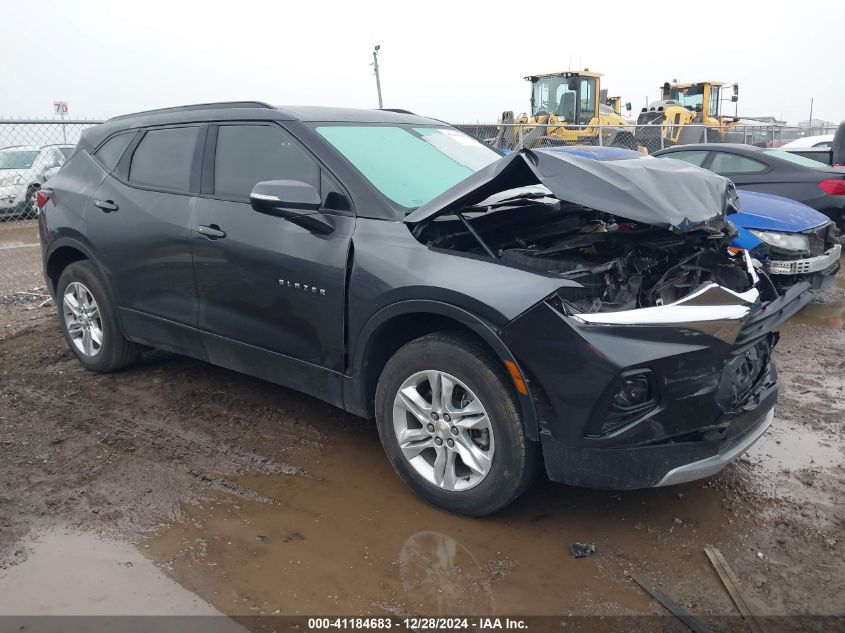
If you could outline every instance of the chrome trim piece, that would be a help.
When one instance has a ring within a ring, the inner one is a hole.
[[[726,466],[748,450],[757,442],[771,425],[775,408],[771,408],[766,414],[759,427],[754,430],[738,444],[723,452],[708,458],[677,467],[669,471],[656,486],[659,487],[684,483],[712,476],[720,471]]]
[[[768,273],[775,275],[808,274],[825,270],[841,257],[842,244],[836,244],[822,255],[799,260],[771,260],[768,264]]]
[[[754,304],[759,300],[759,293],[755,287],[759,279],[751,258],[747,251],[743,250],[743,258],[748,272],[754,284],[749,290],[739,293],[714,283],[710,283],[673,303],[660,306],[604,313],[584,313],[573,315],[574,319],[584,323],[593,324],[624,325],[651,325],[696,324],[717,321],[737,321],[745,318]]]
[[[596,324],[660,325],[743,319],[748,315],[750,308],[759,298],[759,294],[755,287],[741,294],[715,284],[709,284],[674,303],[666,305],[607,313],[577,314],[572,317],[585,323]],[[708,299],[708,294],[714,296],[711,304],[701,304]],[[725,303],[726,293],[734,298],[730,303]]]
[[[258,193],[251,193],[250,196],[251,198],[256,199],[269,201],[276,202],[281,202],[281,199],[279,197],[271,195]]]

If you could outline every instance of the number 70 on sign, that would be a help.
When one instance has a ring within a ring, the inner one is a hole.
[[[68,103],[63,101],[54,101],[53,104],[54,110],[54,114],[63,116],[68,114],[69,109],[68,108]]]

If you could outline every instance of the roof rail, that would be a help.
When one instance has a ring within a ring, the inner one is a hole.
[[[258,108],[277,109],[273,106],[263,102],[255,101],[239,101],[235,102],[216,102],[172,107],[143,111],[116,116],[109,119],[111,121],[147,115],[163,114],[198,110],[221,109]]]
[[[410,111],[405,109],[395,108],[378,108],[375,110],[404,114],[412,115],[416,116],[416,114]]]

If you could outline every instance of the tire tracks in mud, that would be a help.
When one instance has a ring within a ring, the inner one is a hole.
[[[244,473],[305,475],[289,458],[322,448],[327,436],[309,421],[315,404],[309,398],[199,362],[154,352],[147,355],[138,366],[116,374],[100,375],[84,371],[63,343],[52,309],[36,311],[41,318],[0,340],[0,482],[0,562],[11,543],[33,523],[62,522],[130,538],[163,522],[181,518],[183,504],[222,494],[264,502],[262,496],[233,482],[233,478]],[[255,392],[256,398],[235,396],[232,392]]]

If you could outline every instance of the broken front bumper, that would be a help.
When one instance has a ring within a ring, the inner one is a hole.
[[[767,267],[767,272],[772,275],[797,275],[810,274],[827,270],[838,263],[841,253],[841,244],[837,244],[821,255],[804,259],[792,260],[769,260]]]
[[[777,375],[771,356],[778,335],[772,331],[813,298],[808,284],[801,282],[773,302],[761,303],[756,288],[740,294],[712,284],[670,305],[621,312],[569,315],[562,313],[553,298],[532,308],[503,328],[501,334],[529,378],[541,428],[540,436],[547,472],[552,480],[589,487],[623,489],[666,485],[713,474],[746,450],[768,427],[777,395]],[[620,407],[620,394],[633,377],[645,391],[648,401]]]

